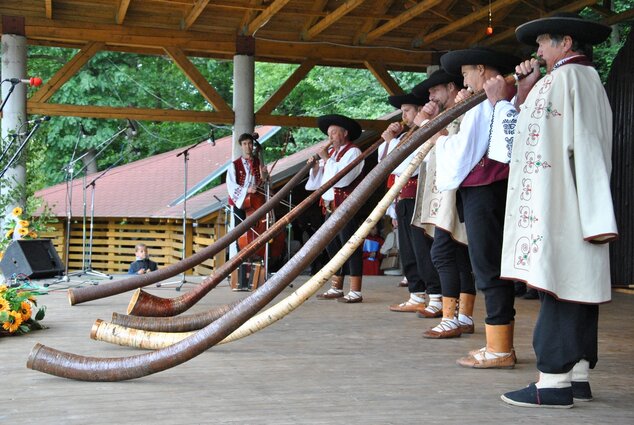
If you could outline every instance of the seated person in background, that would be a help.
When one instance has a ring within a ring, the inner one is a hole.
[[[145,274],[151,271],[156,271],[158,267],[157,268],[157,263],[149,259],[148,250],[146,244],[140,243],[135,246],[135,251],[136,261],[132,262],[128,270],[128,274]]]
[[[366,238],[363,245],[363,251],[362,255],[363,261],[363,275],[381,275],[383,274],[380,268],[380,263],[383,256],[380,251],[384,241],[380,235],[377,227],[374,227]]]

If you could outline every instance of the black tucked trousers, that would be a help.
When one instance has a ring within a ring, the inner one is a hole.
[[[514,305],[514,282],[500,279],[501,257],[507,184],[507,179],[484,186],[468,187],[461,187],[459,191],[462,201],[464,217],[469,243],[468,248],[472,266],[476,281],[476,286],[485,296],[486,315],[485,323],[491,325],[503,325],[510,324],[514,319],[515,314]]]
[[[451,234],[443,229],[436,227],[434,230],[434,238],[431,250],[431,257],[440,279],[443,297],[459,298],[460,293],[476,294],[475,285],[473,278],[471,266],[467,246],[461,244],[455,241],[451,236]]]
[[[396,212],[398,225],[397,232],[399,244],[399,252],[404,274],[407,278],[408,282],[408,288],[410,293],[422,292],[427,291],[428,294],[441,294],[440,281],[437,272],[431,260],[430,252],[432,240],[424,236],[423,230],[411,225],[411,221],[413,216],[415,203],[415,199],[400,199],[396,205]]]
[[[350,217],[350,218],[342,229],[328,245],[326,249],[331,260],[356,231],[358,227],[357,220],[355,216]],[[362,276],[362,246],[359,246],[344,264],[337,274],[339,276]],[[328,225],[327,221],[330,215],[328,213],[325,218],[326,222],[322,225]]]
[[[544,373],[560,374],[569,372],[578,361],[584,359],[590,363],[590,369],[595,367],[598,357],[598,318],[599,306],[595,304],[583,304],[560,301],[550,294],[540,291],[541,306],[533,334],[533,345],[537,360],[537,369]]]

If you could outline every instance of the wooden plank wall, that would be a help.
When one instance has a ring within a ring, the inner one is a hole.
[[[182,257],[182,219],[136,219],[104,218],[95,220],[93,227],[93,236],[91,266],[93,270],[111,274],[119,274],[126,273],[130,264],[134,259],[134,248],[137,243],[143,243],[147,245],[152,260],[158,263],[159,268],[178,262]],[[204,223],[194,223],[188,220],[186,229],[187,233],[186,255],[189,256],[208,246],[227,232],[224,217],[224,212],[220,211]],[[69,252],[69,271],[83,270],[82,258],[86,258],[87,265],[90,241],[90,227],[88,222],[85,231],[85,244],[82,220],[71,222],[71,234]],[[51,238],[60,257],[64,262],[65,240],[65,219],[60,218],[60,222],[52,224],[53,231],[41,234],[40,238]],[[225,262],[226,251],[224,250],[205,261],[186,274],[208,276],[212,270]]]

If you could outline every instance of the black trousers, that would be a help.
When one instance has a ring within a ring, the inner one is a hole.
[[[331,260],[357,230],[358,226],[356,217],[352,216],[342,229],[328,245],[326,249]],[[337,274],[339,276],[344,276],[348,275],[353,276],[362,276],[363,272],[362,261],[362,246],[359,246],[344,264]],[[328,219],[330,215],[328,213],[325,218]],[[324,225],[328,225],[327,221]]]
[[[554,296],[540,291],[541,306],[533,334],[533,345],[537,360],[537,369],[544,373],[551,373],[556,374],[569,372],[578,361],[585,359],[590,363],[590,368],[594,368],[598,359],[598,320],[599,306],[594,304],[581,304],[557,300]]]
[[[461,293],[475,294],[476,292],[467,246],[461,244],[457,242],[452,238],[450,233],[440,228],[436,227],[434,230],[434,238],[431,250],[431,259],[439,275],[443,297],[447,297],[458,298]]]
[[[427,291],[428,294],[441,294],[440,280],[437,272],[431,260],[431,256],[430,252],[432,243],[431,239],[425,237],[423,230],[411,225],[411,221],[413,216],[415,203],[415,199],[403,199],[398,201],[396,208],[397,221],[398,223],[397,233],[399,244],[399,252],[404,274],[407,278],[408,282],[408,288],[410,293]]]
[[[486,314],[485,323],[491,325],[503,325],[510,324],[514,319],[515,314],[514,305],[514,285],[512,281],[500,280],[501,257],[506,197],[507,181],[503,180],[484,186],[460,188],[459,192],[461,197],[465,223],[469,242],[468,249],[474,274],[476,279],[476,286],[483,294],[485,298]]]

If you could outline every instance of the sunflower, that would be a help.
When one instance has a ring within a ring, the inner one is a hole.
[[[18,230],[18,234],[21,236],[25,236],[28,235],[29,231],[29,229],[24,227],[20,227]]]
[[[7,289],[7,286],[3,284],[1,285],[0,286],[0,294],[4,293]]]
[[[30,224],[31,223],[27,220],[19,220],[18,223],[19,226],[24,228],[28,228],[28,227]]]
[[[20,313],[14,311],[10,311],[9,314],[9,321],[3,323],[2,327],[11,333],[13,333],[17,331],[22,323],[22,317]]]
[[[9,311],[10,309],[10,303],[5,298],[1,298],[0,296],[0,311]]]
[[[0,260],[2,260],[4,256],[4,251],[0,251]]]
[[[13,235],[14,229],[11,229],[6,232],[5,237],[7,239],[11,239]]]
[[[15,207],[12,211],[12,215],[17,218],[20,217],[23,211],[22,208],[18,207]]]
[[[28,321],[31,317],[32,311],[30,302],[24,301],[21,304],[19,311],[22,317],[23,322],[24,321]]]
[[[28,235],[30,238],[35,239],[38,237],[37,233],[34,231],[30,231]],[[0,258],[1,260],[1,256]]]

